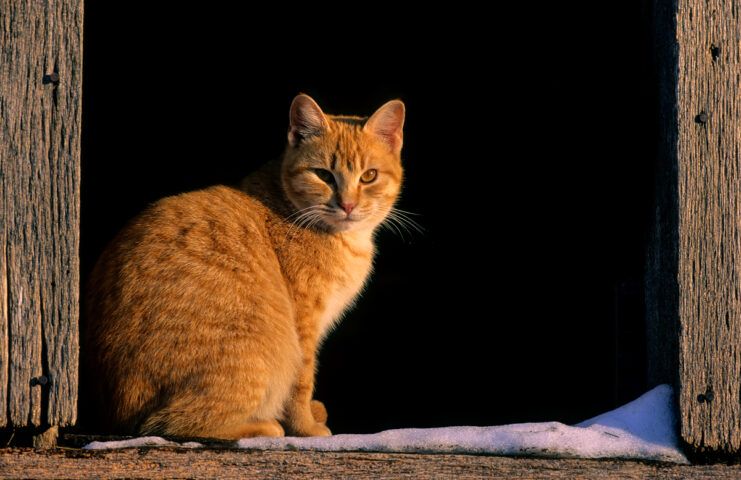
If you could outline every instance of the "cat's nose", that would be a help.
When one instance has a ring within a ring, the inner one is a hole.
[[[344,203],[340,203],[340,205],[348,215],[350,214],[355,207],[357,205],[354,203],[346,203],[342,202]]]

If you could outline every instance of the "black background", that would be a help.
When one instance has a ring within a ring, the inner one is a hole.
[[[219,183],[234,184],[260,164],[280,155],[285,145],[289,103],[299,91],[311,95],[327,113],[369,115],[390,98],[401,98],[407,106],[403,159],[407,178],[399,207],[414,213],[425,234],[380,232],[375,273],[362,298],[326,342],[321,352],[316,397],[327,403],[333,432],[373,432],[389,428],[495,424],[552,420],[575,422],[610,409],[643,388],[640,328],[640,283],[653,186],[655,102],[646,9],[640,0],[607,5],[551,2],[490,5],[491,11],[426,7],[413,13],[401,13],[396,6],[377,4],[353,11],[346,7],[324,12],[286,5],[269,14],[245,5],[187,7],[175,2],[85,2],[82,188],[82,264],[84,280],[104,246],[127,221],[149,203],[164,196]],[[626,361],[638,370],[621,369]]]

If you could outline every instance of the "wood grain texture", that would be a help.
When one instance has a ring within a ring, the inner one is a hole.
[[[731,0],[681,0],[673,2],[656,0],[654,4],[657,70],[659,82],[660,134],[656,224],[647,264],[647,312],[650,384],[669,382],[676,385],[682,439],[694,453],[736,455],[741,449],[741,277],[741,188],[739,144],[741,140],[741,110],[739,106],[741,59],[739,55],[741,24],[737,7]]]
[[[741,265],[740,157],[741,123],[739,103],[741,63],[739,52],[741,28],[737,6],[730,0],[679,1],[677,13],[678,69],[678,180],[679,256],[678,261],[680,337],[679,375],[680,384],[679,395],[682,438],[695,448],[737,452],[741,449],[741,280],[739,276]]]
[[[0,357],[4,394],[0,399],[0,426],[72,425],[76,418],[78,353],[79,269],[79,179],[82,67],[82,22],[83,8],[81,0],[53,0],[46,2],[28,2],[20,0],[1,0],[0,5],[0,160],[0,180],[2,187],[1,252],[5,253],[0,264],[0,293],[3,305],[0,315],[1,348]],[[35,385],[31,380],[43,376],[50,380],[46,385]]]
[[[98,452],[74,450],[54,450],[39,452],[28,449],[0,449],[0,478],[76,479],[99,478],[191,478],[214,479],[246,478],[265,479],[356,479],[458,479],[617,479],[649,480],[654,479],[738,479],[741,475],[741,467],[725,465],[680,466],[669,464],[636,462],[615,460],[535,459],[463,455],[392,454],[223,450],[192,450],[159,448],[155,449],[134,449]]]

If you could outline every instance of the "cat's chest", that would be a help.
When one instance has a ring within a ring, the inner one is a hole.
[[[371,273],[374,250],[372,239],[369,233],[365,235],[348,235],[333,237],[308,237],[297,243],[289,250],[283,251],[290,254],[282,257],[282,272],[292,294],[298,323],[311,322],[311,328],[322,338],[330,328],[354,302]]]
[[[298,315],[313,323],[320,337],[324,336],[334,323],[340,319],[343,313],[351,307],[367,280],[371,272],[374,249],[370,236],[352,236],[346,235],[312,243],[313,247],[302,252],[300,266],[292,277],[292,284]],[[304,261],[311,258],[310,262]]]
[[[373,252],[372,248],[364,255],[354,255],[346,254],[344,259],[340,263],[342,271],[331,277],[318,294],[317,304],[320,310],[318,314],[320,336],[322,336],[342,317],[343,313],[353,306],[354,302],[361,292],[371,272]]]

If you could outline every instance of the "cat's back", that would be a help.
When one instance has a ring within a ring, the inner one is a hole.
[[[136,217],[116,236],[103,253],[92,273],[90,285],[93,297],[102,288],[121,288],[126,293],[124,285],[142,280],[151,288],[171,289],[175,293],[184,287],[180,281],[196,281],[198,276],[207,274],[226,281],[254,272],[261,260],[277,260],[273,251],[266,225],[270,212],[261,202],[239,190],[224,186],[217,186],[164,198],[152,204]],[[116,298],[119,302],[127,298]]]
[[[271,212],[257,199],[231,187],[218,186],[165,198],[151,205],[124,228],[102,254],[91,275],[87,297],[88,347],[105,372],[95,372],[104,380],[100,394],[107,398],[115,398],[114,424],[132,424],[131,415],[148,410],[143,405],[168,388],[173,388],[185,377],[204,382],[216,381],[213,371],[198,373],[203,365],[220,362],[209,367],[219,371],[236,371],[234,363],[250,361],[274,365],[273,369],[291,371],[296,360],[285,361],[292,356],[287,350],[296,350],[297,341],[291,323],[292,307],[268,230]],[[259,338],[270,347],[256,355],[249,338]],[[228,355],[213,355],[214,349],[229,351]],[[269,325],[260,319],[278,319]]]
[[[225,186],[215,186],[204,189],[163,198],[148,207],[130,222],[112,243],[130,243],[129,247],[147,248],[161,244],[175,244],[180,247],[186,246],[196,248],[207,245],[221,248],[223,242],[252,240],[251,236],[264,234],[264,207],[252,197],[239,190]]]
[[[262,202],[240,190],[224,186],[217,186],[164,198],[151,205],[129,223],[107,247],[93,270],[89,288],[92,306],[109,304],[113,306],[134,308],[139,305],[171,301],[180,304],[187,301],[187,293],[206,290],[213,294],[213,300],[225,305],[225,297],[234,298],[238,301],[248,297],[250,292],[242,290],[258,285],[271,284],[278,293],[285,293],[279,264],[267,230],[273,214]],[[130,317],[134,320],[142,316]]]

